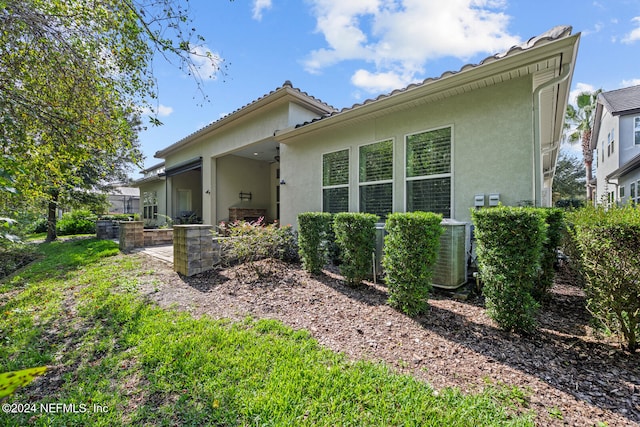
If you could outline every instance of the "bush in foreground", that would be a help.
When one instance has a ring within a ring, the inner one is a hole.
[[[477,242],[478,263],[484,285],[483,292],[485,296],[488,315],[503,329],[527,333],[533,332],[536,328],[535,315],[539,305],[531,295],[534,283],[538,279],[543,246],[546,236],[546,225],[544,217],[538,210],[531,208],[502,207],[474,210],[472,216],[475,226],[475,235]]]
[[[310,273],[319,273],[326,263],[327,259],[327,240],[329,236],[331,227],[332,217],[331,213],[319,212],[307,212],[299,214],[297,218],[298,224],[298,241],[299,253],[303,268]]]
[[[409,213],[393,213],[388,216],[384,227],[388,233],[385,237],[384,252],[382,263],[385,271],[385,278],[389,291],[388,303],[409,315],[414,315],[424,312],[427,307],[427,299],[431,289],[431,281],[433,273],[433,267],[436,261],[443,227],[441,226],[442,216],[433,213],[421,212],[411,212]]]
[[[372,255],[375,251],[375,225],[379,218],[377,215],[365,213],[339,213],[334,216],[333,228],[338,246],[340,250],[340,259],[341,261],[340,270],[349,285],[354,286],[360,284],[372,269]]]
[[[571,213],[569,217],[573,225],[573,234],[580,257],[580,264],[586,280],[585,291],[587,298],[587,307],[592,314],[608,328],[625,339],[627,350],[634,352],[638,347],[638,338],[640,334],[640,257],[638,251],[640,247],[640,209],[634,206],[627,206],[623,208],[597,209],[590,207]]]

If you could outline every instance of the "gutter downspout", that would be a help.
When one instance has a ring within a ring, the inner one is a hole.
[[[533,164],[534,170],[534,179],[533,196],[534,206],[539,207],[541,206],[541,200],[542,189],[540,184],[542,176],[542,154],[540,128],[540,99],[541,91],[549,87],[563,82],[568,79],[571,74],[571,65],[565,67],[559,76],[537,87],[534,91],[533,95],[534,107],[533,111],[534,131],[534,140],[533,145],[534,153],[534,160]],[[565,113],[563,112],[563,118]]]

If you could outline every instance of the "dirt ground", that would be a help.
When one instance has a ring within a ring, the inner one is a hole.
[[[185,310],[196,316],[206,315],[216,318],[242,319],[246,317],[277,319],[294,328],[305,328],[323,345],[335,351],[343,352],[351,358],[381,361],[401,372],[411,374],[427,382],[437,389],[449,386],[476,393],[488,384],[516,386],[525,391],[518,410],[535,412],[537,425],[610,426],[640,425],[640,355],[623,351],[616,340],[597,335],[590,325],[590,318],[584,307],[584,295],[565,271],[561,271],[552,292],[552,299],[540,312],[538,319],[540,327],[536,335],[525,337],[501,331],[485,314],[482,298],[473,294],[463,301],[445,292],[434,292],[429,300],[430,312],[417,318],[408,317],[386,305],[387,293],[385,286],[367,282],[356,288],[348,287],[336,270],[325,270],[321,275],[309,275],[297,265],[278,262],[260,267],[267,276],[258,278],[254,270],[243,266],[214,270],[189,278],[173,273],[172,266],[139,253],[147,268],[154,271],[140,288],[147,297],[161,306]]]

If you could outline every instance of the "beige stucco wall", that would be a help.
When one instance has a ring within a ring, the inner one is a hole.
[[[533,104],[531,79],[527,77],[445,99],[437,103],[416,106],[399,112],[391,112],[381,117],[352,123],[346,126],[332,126],[281,145],[281,176],[287,183],[281,187],[281,222],[295,224],[298,212],[322,210],[321,186],[322,154],[346,148],[350,149],[350,211],[358,211],[358,146],[391,138],[394,142],[394,186],[393,211],[405,211],[404,148],[407,134],[448,126],[453,127],[453,168],[452,218],[463,221],[470,221],[470,209],[473,205],[475,194],[500,193],[501,202],[507,206],[533,200]]]
[[[269,220],[273,219],[274,213],[271,207],[270,180],[271,165],[268,163],[231,155],[217,158],[216,167],[217,184],[215,196],[217,209],[216,214],[217,222],[228,219],[228,208],[241,203],[239,196],[240,191],[252,194],[252,200],[242,202],[243,206],[253,208],[268,209],[267,215]]]
[[[270,140],[275,131],[313,119],[316,114],[295,103],[277,101],[273,104],[232,121],[217,129],[210,134],[201,136],[179,150],[168,155],[165,160],[167,169],[202,156],[202,185],[199,196],[203,202],[201,215],[205,223],[213,224],[228,218],[228,207],[239,202],[238,195],[239,191],[252,192],[254,196],[252,203],[268,209],[268,219],[273,220],[276,216],[275,188],[277,182],[275,176],[275,167],[265,161],[261,163],[250,159],[242,159],[230,155],[240,148],[249,147],[253,144]],[[170,191],[175,194],[175,182],[172,182]]]

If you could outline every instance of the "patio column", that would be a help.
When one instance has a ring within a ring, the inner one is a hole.
[[[122,252],[130,252],[135,248],[144,247],[143,221],[121,221],[119,229],[119,247]]]
[[[174,270],[177,272],[186,276],[191,276],[212,269],[214,264],[212,225],[174,225],[173,232]]]

